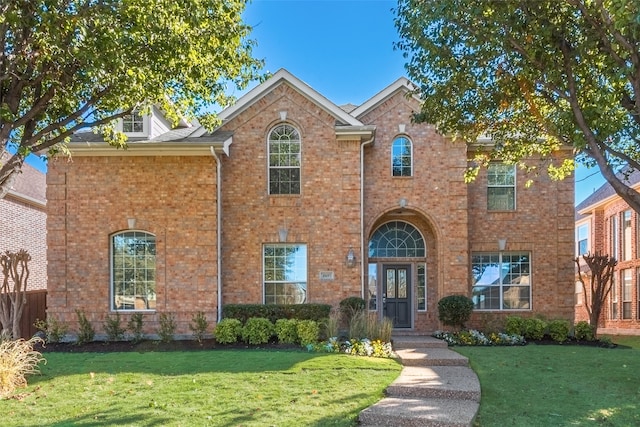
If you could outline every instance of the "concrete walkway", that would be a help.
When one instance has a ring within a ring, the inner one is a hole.
[[[426,336],[408,335],[393,337],[393,346],[404,367],[400,375],[386,390],[387,397],[374,405],[362,411],[359,416],[360,426],[391,426],[396,427],[409,426],[470,427],[479,408],[480,396],[480,386],[477,376],[468,365],[468,359],[449,349],[444,341]]]

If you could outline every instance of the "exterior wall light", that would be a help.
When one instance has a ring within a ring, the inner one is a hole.
[[[346,263],[347,267],[351,268],[355,267],[356,263],[356,257],[353,248],[350,248],[346,256]]]

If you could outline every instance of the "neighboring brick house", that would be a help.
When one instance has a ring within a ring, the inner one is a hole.
[[[27,291],[46,289],[47,285],[46,215],[46,179],[45,174],[25,163],[12,187],[4,198],[0,199],[0,252],[3,253],[8,250],[13,252],[23,249],[27,250],[31,256],[27,286]]]
[[[402,77],[361,105],[339,107],[283,69],[219,114],[223,124],[211,134],[199,126],[182,123],[171,131],[157,109],[149,117],[129,116],[121,126],[131,137],[127,151],[112,149],[91,134],[80,135],[70,145],[74,162],[52,162],[48,172],[49,314],[73,323],[75,308],[82,308],[99,330],[106,315],[118,310],[126,320],[131,312],[142,312],[149,330],[156,328],[160,313],[172,313],[178,321],[178,333],[186,334],[193,314],[202,310],[212,322],[221,316],[221,307],[228,303],[338,303],[348,296],[363,296],[371,310],[393,318],[397,329],[426,333],[440,328],[436,302],[447,294],[473,295],[477,311],[474,322],[479,324],[486,316],[541,314],[551,318],[573,319],[573,179],[557,182],[541,176],[529,189],[521,169],[495,162],[471,184],[465,184],[463,174],[468,165],[466,145],[453,143],[429,125],[412,123],[412,113],[419,110],[419,101],[408,94],[412,84]],[[558,156],[571,156],[569,149]]]
[[[575,208],[576,257],[589,253],[609,254],[618,261],[614,274],[614,282],[600,318],[598,332],[614,334],[640,334],[640,216],[634,211],[615,192],[610,184],[605,183]],[[586,299],[581,285],[576,281],[576,321],[589,320],[585,304]],[[638,190],[640,189],[640,171],[634,171],[629,174],[620,174],[620,178],[624,180],[625,184]],[[581,269],[588,275],[588,269],[584,265]]]

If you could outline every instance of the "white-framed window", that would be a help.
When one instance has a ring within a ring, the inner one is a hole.
[[[618,304],[618,295],[616,279],[616,274],[613,274],[611,278],[612,284],[611,282],[610,298],[611,304],[610,319],[614,320],[618,320],[618,312],[619,308]]]
[[[300,194],[301,184],[301,140],[299,131],[289,124],[279,124],[272,129],[269,133],[268,140],[268,156],[269,168],[268,172],[269,188],[269,194]]]
[[[408,177],[412,176],[412,142],[406,136],[400,136],[395,138],[392,144],[392,154],[391,158],[392,176],[397,177]]]
[[[135,111],[122,117],[122,132],[128,134],[138,134],[143,135],[148,133],[146,127],[146,118]]]
[[[632,210],[628,210],[621,212],[622,238],[622,261],[628,261],[633,258],[632,247]]]
[[[511,165],[498,162],[493,162],[489,164],[487,174],[487,209],[490,211],[513,211],[516,207],[516,172],[515,165]]]
[[[299,304],[307,302],[307,246],[304,244],[264,244],[263,250],[264,294],[264,300],[265,304]]]
[[[153,310],[156,306],[156,237],[152,234],[141,231],[125,231],[111,235],[111,310]]]
[[[613,214],[610,218],[610,252],[611,256],[617,260],[619,260],[619,229],[618,216]]]
[[[472,278],[473,282],[472,293],[472,298],[475,310],[529,310],[531,306],[531,271],[530,252],[495,252],[493,253],[472,253]]]
[[[583,305],[584,298],[583,291],[583,287],[581,282],[580,281],[576,281],[575,286],[575,303],[578,307],[579,306]]]
[[[622,319],[632,319],[632,300],[633,278],[633,271],[630,269],[623,269],[622,272]]]
[[[590,232],[588,223],[578,225],[576,232],[576,240],[577,244],[576,253],[578,256],[587,254],[590,250],[589,241],[589,236]]]

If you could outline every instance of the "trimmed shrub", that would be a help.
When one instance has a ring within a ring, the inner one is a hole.
[[[270,339],[274,334],[275,330],[274,324],[270,320],[266,318],[255,317],[247,320],[242,330],[242,339],[249,344],[256,345],[268,343]]]
[[[77,336],[76,344],[80,345],[83,344],[88,343],[93,341],[95,335],[95,331],[93,327],[86,317],[85,312],[79,309],[75,309],[78,318],[79,326],[79,330]]]
[[[540,340],[544,338],[545,332],[547,328],[547,323],[543,320],[539,318],[528,318],[524,320],[524,335],[527,340]]]
[[[33,337],[27,341],[23,339],[0,341],[0,398],[4,398],[20,387],[27,386],[26,375],[39,373],[38,364],[44,360],[40,352],[34,350],[34,345],[43,343],[42,339],[37,337]]]
[[[280,343],[294,344],[294,343],[298,342],[298,335],[297,331],[298,321],[297,319],[278,319],[275,324],[275,332],[277,336]]]
[[[126,329],[122,326],[120,317],[119,312],[116,311],[115,318],[108,315],[106,316],[105,321],[103,325],[107,336],[107,340],[111,342],[123,340]]]
[[[127,325],[128,330],[133,334],[133,342],[138,343],[144,339],[144,335],[142,330],[143,328],[143,313],[133,313]]]
[[[318,322],[329,317],[331,306],[327,304],[294,304],[290,305],[278,304],[228,304],[223,307],[223,318],[234,318],[239,320],[244,324],[252,317],[268,318],[273,324],[279,319],[314,320]]]
[[[194,339],[201,343],[204,338],[206,334],[207,329],[209,328],[209,324],[204,313],[202,311],[198,311],[197,313],[192,316],[192,320],[189,327],[193,334]]]
[[[508,316],[505,321],[505,332],[508,334],[525,335],[525,321],[522,317],[516,316]]]
[[[217,343],[224,344],[229,344],[237,342],[239,338],[242,334],[243,329],[242,324],[239,319],[226,318],[217,323],[214,333],[215,338]]]
[[[473,310],[473,304],[472,300],[465,296],[459,295],[450,295],[439,300],[438,305],[439,319],[445,325],[462,328],[464,328],[465,324],[469,319]]]
[[[577,340],[582,340],[591,341],[595,340],[595,336],[594,329],[588,322],[584,321],[579,321],[575,326],[574,331],[574,335]]]
[[[62,321],[58,321],[55,317],[49,316],[48,315],[47,320],[43,320],[37,319],[34,323],[35,328],[45,333],[45,339],[47,343],[57,343],[62,341],[66,334],[68,330],[68,325]]]
[[[158,334],[161,342],[167,343],[172,341],[174,338],[174,334],[177,326],[176,324],[174,315],[169,313],[160,313]]]
[[[317,322],[312,320],[302,320],[298,322],[297,329],[299,343],[303,346],[310,344],[316,344],[319,340],[319,336],[320,330],[319,326]]]
[[[549,321],[547,325],[548,333],[552,340],[559,343],[562,343],[567,341],[569,337],[570,326],[570,322],[562,319],[555,320]]]
[[[365,306],[365,302],[363,298],[352,296],[354,297],[348,297],[339,302],[339,306],[341,311],[346,312],[351,312],[353,313],[357,311],[364,310]]]

